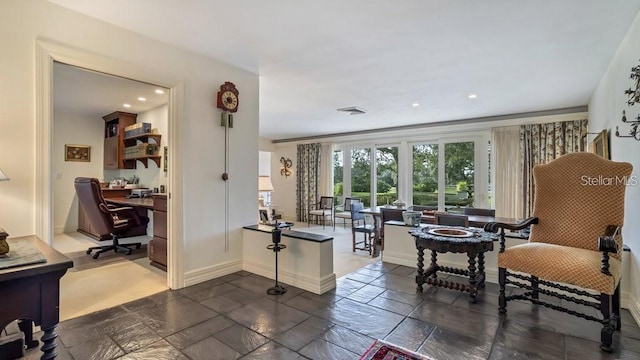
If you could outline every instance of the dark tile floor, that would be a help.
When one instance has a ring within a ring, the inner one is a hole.
[[[426,288],[423,293],[416,293],[413,268],[377,262],[338,280],[337,290],[320,296],[292,287],[283,296],[269,296],[265,291],[275,283],[271,280],[243,271],[177,291],[167,291],[123,305],[63,322],[58,327],[59,359],[208,359],[356,359],[377,339],[383,339],[440,360],[457,359],[640,359],[640,330],[626,309],[622,313],[623,329],[615,337],[615,351],[610,355],[599,350],[599,324],[521,302],[509,302],[507,316],[499,316],[497,309],[497,285],[489,284],[477,303],[470,305],[465,294],[441,288]],[[26,357],[36,359],[40,354],[32,350]]]

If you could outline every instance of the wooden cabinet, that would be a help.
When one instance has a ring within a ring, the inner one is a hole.
[[[113,113],[103,116],[105,122],[104,153],[104,169],[130,169],[135,168],[135,164],[125,163],[124,158],[124,128],[136,123],[137,114],[122,112],[113,112]]]
[[[153,194],[153,239],[149,241],[148,251],[149,253],[150,264],[165,271],[167,270],[167,196],[164,194]]]
[[[90,221],[80,203],[77,204],[79,205],[78,212],[78,227],[77,231],[98,240],[107,240],[112,238],[111,235],[107,234],[106,235],[98,234],[93,228]],[[131,194],[131,189],[103,189],[102,192],[104,198],[117,198],[126,196]]]

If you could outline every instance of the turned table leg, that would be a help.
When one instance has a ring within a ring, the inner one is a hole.
[[[469,279],[469,301],[475,304],[478,291],[476,280],[476,265],[475,254],[468,253],[468,259],[469,267],[468,265]]]
[[[41,350],[43,354],[41,357],[41,360],[55,359],[57,355],[56,349],[57,345],[55,340],[59,336],[55,330],[58,324],[55,324],[48,328],[43,329],[44,333],[41,339],[43,343]]]
[[[417,250],[417,271],[416,280],[417,288],[421,293],[423,290],[423,283],[425,282],[424,277],[424,248],[418,247]]]
[[[478,274],[482,276],[482,280],[478,285],[479,288],[484,288],[485,286],[485,281],[486,277],[485,272],[485,264],[484,253],[480,252],[478,255]]]

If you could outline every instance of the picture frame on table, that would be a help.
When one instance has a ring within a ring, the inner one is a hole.
[[[591,152],[596,154],[606,159],[610,159],[609,154],[608,137],[608,133],[606,129],[600,132],[594,139],[591,145]]]
[[[91,162],[91,146],[87,145],[65,144],[65,161],[86,162]]]

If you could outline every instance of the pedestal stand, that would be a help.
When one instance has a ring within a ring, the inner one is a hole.
[[[268,289],[266,294],[273,295],[280,295],[285,294],[287,290],[278,283],[278,254],[281,250],[286,248],[286,245],[281,244],[281,234],[282,232],[279,228],[276,222],[276,226],[272,234],[272,240],[273,244],[267,246],[267,249],[272,250],[275,254],[275,286]]]

